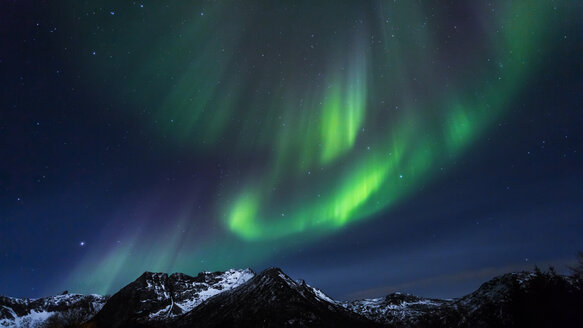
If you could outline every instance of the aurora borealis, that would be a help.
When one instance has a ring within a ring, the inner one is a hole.
[[[36,296],[68,289],[84,293],[112,293],[144,271],[183,272],[248,267],[280,266],[325,288],[332,296],[373,295],[400,288],[431,296],[452,297],[488,275],[510,268],[517,270],[540,264],[566,265],[583,244],[578,236],[583,230],[583,183],[581,81],[581,4],[576,1],[475,1],[462,3],[434,1],[211,1],[48,4],[32,9],[27,4],[3,4],[3,38],[14,47],[1,46],[2,104],[2,181],[0,216],[2,263],[0,294]]]

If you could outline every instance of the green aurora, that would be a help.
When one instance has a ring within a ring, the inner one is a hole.
[[[391,207],[415,192],[456,159],[496,121],[512,103],[528,76],[537,69],[532,54],[547,49],[548,35],[552,33],[551,4],[545,1],[494,1],[492,7],[475,3],[472,31],[457,31],[455,26],[442,27],[440,15],[449,15],[413,1],[377,1],[354,4],[330,2],[302,17],[295,11],[272,3],[274,15],[254,16],[253,11],[240,8],[241,4],[222,2],[186,5],[125,22],[123,31],[106,36],[136,53],[136,60],[131,63],[115,62],[116,54],[105,45],[95,51],[106,58],[96,64],[124,67],[123,81],[112,87],[128,108],[127,113],[170,145],[187,147],[200,156],[213,156],[214,149],[228,149],[236,176],[221,181],[221,196],[215,198],[213,217],[218,228],[211,237],[200,237],[189,221],[197,214],[192,203],[186,203],[156,237],[136,229],[122,246],[90,255],[69,278],[92,292],[110,292],[117,284],[135,276],[133,271],[146,267],[153,271],[185,271],[245,266],[270,257],[273,253],[332,234],[345,226],[389,212]],[[179,12],[191,19],[163,25]],[[152,22],[149,36],[138,30],[144,21]],[[95,69],[96,80],[109,76],[107,70]],[[353,17],[339,15],[350,6]],[[185,241],[184,230],[197,236]],[[447,41],[454,33],[463,33],[459,39]],[[296,6],[310,9],[309,1]]]
[[[431,48],[428,30],[409,31],[398,40],[392,40],[392,25],[385,24],[380,34],[384,36],[380,41],[383,46],[377,58],[393,64],[387,71],[385,81],[374,79],[372,70],[380,65],[370,62],[373,50],[366,46],[365,26],[341,46],[347,47],[326,54],[330,63],[320,88],[307,84],[295,92],[296,102],[274,98],[269,106],[281,118],[282,126],[270,127],[263,133],[245,132],[237,139],[259,141],[260,146],[274,149],[267,171],[253,177],[253,182],[238,188],[232,201],[220,205],[219,209],[227,209],[224,214],[226,225],[231,232],[248,241],[274,239],[309,231],[330,231],[384,210],[431,176],[433,168],[456,156],[501,114],[527,74],[530,53],[536,50],[534,46],[541,36],[540,28],[544,25],[543,9],[510,1],[502,10],[503,14],[490,24],[504,28],[493,33],[487,28],[485,38],[493,50],[470,63],[492,61],[494,67],[472,67],[472,72],[479,75],[474,92],[462,89],[448,92],[447,97],[430,97],[431,101],[407,104],[403,110],[406,114],[391,116],[383,115],[383,108],[373,103],[386,90],[399,90],[398,94],[413,93],[401,78],[408,75],[398,63],[408,56],[416,59],[415,63],[424,66],[423,84],[435,83],[431,77],[440,75],[439,68],[425,64],[432,60],[421,48]],[[210,120],[200,118],[200,112],[206,110],[202,104],[184,104],[184,99],[194,99],[197,93],[181,91],[170,96],[161,114],[182,117],[188,121],[188,130],[201,131],[209,145],[213,145],[226,129],[238,129],[228,124],[240,101],[230,101],[213,106]],[[379,18],[401,26],[413,21],[423,26],[418,6],[409,2],[390,6],[378,3]],[[299,184],[297,200],[279,200],[272,190],[285,188],[292,184]],[[177,89],[183,90],[190,86],[204,83],[193,73],[180,82]],[[238,146],[243,152],[258,151],[255,147]],[[263,112],[272,110],[259,103],[254,106]],[[319,182],[318,171],[328,171]],[[433,112],[431,120],[427,119],[427,111]],[[345,39],[348,32],[343,32],[339,39]],[[418,45],[410,40],[422,40]],[[329,176],[334,176],[336,181],[331,182]],[[244,113],[251,117],[258,114]]]

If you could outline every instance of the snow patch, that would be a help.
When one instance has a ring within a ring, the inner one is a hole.
[[[177,306],[182,309],[182,313],[190,311],[208,299],[223,292],[227,291],[240,286],[254,277],[254,273],[249,269],[239,270],[231,269],[218,276],[218,280],[216,283],[210,284],[204,282],[188,284],[189,288],[195,289],[193,297],[190,297],[181,301],[177,301],[177,295],[171,296],[166,291],[164,296],[172,298],[172,303],[170,306],[150,315],[150,318],[157,318],[166,313],[169,318],[177,315],[171,312],[173,306]],[[213,273],[205,272],[206,275],[210,275]]]
[[[11,308],[12,313],[14,313],[15,317],[13,320],[5,319],[0,320],[0,326],[5,327],[28,327],[32,328],[39,327],[50,317],[56,312],[51,312],[43,311],[39,312],[32,310],[30,314],[20,317],[17,316]]]
[[[336,302],[321,291],[319,289],[312,287],[308,285],[309,288],[311,288],[318,298],[334,304],[336,304]]]
[[[291,279],[281,272],[277,275],[281,278],[288,284],[288,286],[292,287],[296,287],[297,286],[296,282]]]

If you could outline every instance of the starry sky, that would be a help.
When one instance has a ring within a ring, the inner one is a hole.
[[[111,294],[146,271],[188,273],[250,267],[258,271],[274,265],[340,299],[378,297],[397,290],[432,297],[459,297],[497,274],[552,265],[563,273],[583,246],[583,30],[582,1],[246,1],[74,1],[1,1],[0,12],[0,294],[21,297],[39,297],[63,292]]]

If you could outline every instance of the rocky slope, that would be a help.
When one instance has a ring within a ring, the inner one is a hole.
[[[46,322],[49,318],[61,314],[65,314],[86,320],[92,318],[103,306],[107,300],[105,297],[97,295],[84,295],[63,293],[62,295],[55,296],[36,299],[20,299],[0,296],[0,327],[35,327],[40,326]]]
[[[273,268],[264,271],[239,288],[233,289],[212,298],[176,321],[174,327],[377,327],[381,326],[353,312],[346,309],[332,300],[320,291],[309,286],[304,282],[294,281],[279,269]]]
[[[93,321],[100,327],[124,327],[157,326],[171,321],[176,317],[191,310],[209,298],[230,289],[235,288],[245,283],[255,275],[253,271],[249,269],[243,270],[231,270],[224,272],[203,272],[194,277],[179,273],[169,274],[147,272],[112,296],[105,306],[95,317]]]
[[[434,299],[422,298],[411,295],[398,293],[394,293],[382,298],[368,299],[344,302],[339,303],[344,307],[356,313],[361,314],[370,319],[382,324],[390,326],[407,327],[415,327],[423,324],[423,319],[427,313],[435,313],[450,305],[453,301]]]
[[[583,286],[580,281],[550,272],[544,273],[539,271],[535,273],[525,272],[507,274],[496,277],[485,283],[476,291],[458,299],[448,300],[430,299],[396,293],[383,298],[344,302],[342,305],[375,321],[389,326],[404,327],[530,327],[583,327],[583,315],[579,309],[583,309]]]
[[[411,295],[396,293],[380,298],[341,302],[334,300],[302,281],[295,281],[279,269],[273,268],[256,275],[251,269],[220,272],[205,272],[192,276],[176,273],[171,275],[147,272],[108,299],[97,295],[68,294],[38,299],[18,299],[0,296],[0,327],[85,327],[89,328],[120,327],[317,327],[544,327],[583,327],[583,279],[563,276],[550,272],[537,271],[506,274],[486,282],[476,291],[458,299],[446,300],[422,298]]]

